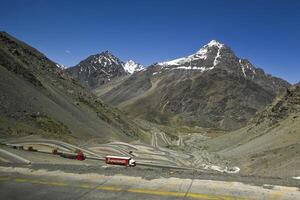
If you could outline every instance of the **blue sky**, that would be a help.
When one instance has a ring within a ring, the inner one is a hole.
[[[168,60],[192,54],[209,41],[215,39],[230,46],[238,56],[248,58],[255,66],[263,68],[267,72],[285,79],[292,83],[300,81],[300,1],[294,0],[213,0],[208,1],[184,0],[180,1],[172,0],[121,0],[89,1],[53,0],[49,1],[39,0],[0,0],[1,9],[0,16],[0,29],[7,32],[37,48],[53,60],[64,65],[71,66],[92,54],[107,50],[123,60],[132,59],[146,65],[156,62]]]

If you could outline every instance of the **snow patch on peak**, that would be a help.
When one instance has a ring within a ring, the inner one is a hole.
[[[191,66],[185,67],[187,66],[180,66],[178,67],[170,69],[173,70],[177,69],[192,70],[200,70],[202,72],[209,71],[215,68],[213,67],[208,67],[210,68],[204,67]]]
[[[220,53],[220,49],[223,47],[219,47],[221,48],[218,48],[218,51],[213,63],[213,66],[215,66],[221,61],[217,60],[221,57]]]
[[[212,40],[206,45],[204,46],[210,46],[208,47],[215,46],[216,46],[220,48],[225,45],[221,43],[216,40]]]
[[[100,63],[98,64],[103,64],[104,67],[109,66],[113,64],[119,65],[123,65],[123,62],[116,57],[108,51],[103,51],[105,52],[102,52],[96,55],[94,55],[92,60],[90,60],[91,65],[92,64],[95,64]]]
[[[208,50],[209,47],[213,47],[214,46],[218,48],[219,49],[224,47],[225,45],[215,40],[210,41],[208,44],[207,44],[200,48],[196,53],[196,54],[205,55],[207,54]]]
[[[170,61],[162,62],[158,63],[158,65],[165,66],[179,66],[186,65],[186,63],[191,63],[192,61],[199,60],[205,60],[210,56],[208,55],[212,55],[212,52],[215,52],[210,48],[213,47],[217,47],[218,51],[217,50],[217,54],[213,55],[215,56],[214,61],[212,67],[214,67],[220,62],[219,60],[221,57],[221,49],[226,47],[225,46],[225,45],[215,40],[212,40],[201,48],[194,54],[190,55],[189,56],[176,59]]]
[[[140,71],[144,69],[143,65],[140,64],[135,62],[132,60],[128,60],[124,65],[124,67],[125,71],[131,74],[134,74],[132,73]]]
[[[252,76],[252,80],[253,79],[256,73],[255,69],[249,61],[245,59],[239,59],[239,63],[243,73],[243,74],[246,79],[247,75],[246,73],[247,71],[249,75],[249,71]]]
[[[186,63],[184,62],[189,62],[189,58],[188,60],[189,57],[182,57],[184,58],[180,58],[169,61],[163,62],[158,63],[158,65],[166,66],[171,65],[178,65]]]
[[[67,67],[61,64],[56,63],[56,66],[62,70],[67,69]]]
[[[245,72],[245,67],[242,63],[240,58],[239,61],[244,77],[246,78],[247,76]]]
[[[208,49],[206,48],[201,48],[201,49],[194,54],[195,55],[193,55],[189,57],[194,57],[195,61],[197,59],[201,59],[206,60],[207,59]]]

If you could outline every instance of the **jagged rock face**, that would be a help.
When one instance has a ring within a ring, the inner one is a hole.
[[[72,77],[80,81],[81,84],[86,87],[92,89],[102,86],[109,82],[113,79],[119,77],[123,77],[134,73],[142,70],[145,68],[141,64],[137,63],[132,60],[130,60],[125,63],[107,51],[106,51],[99,54],[93,55],[82,61],[77,65],[73,67],[66,69],[66,72]]]
[[[272,102],[276,95],[284,91],[289,85],[289,83],[281,79],[266,74],[262,69],[256,68],[247,60],[238,58],[229,47],[216,41],[211,41],[194,54],[186,57],[159,63],[152,65],[145,70],[134,74],[122,84],[119,85],[101,96],[105,101],[117,106],[125,111],[135,117],[139,117],[159,123],[172,125],[173,124],[219,128],[231,130],[239,128],[247,124],[250,118],[254,116],[256,112],[262,110],[267,105]]]
[[[116,77],[125,76],[129,74],[129,73],[125,71],[124,67],[124,63],[119,59],[107,51],[106,51],[99,54],[93,55],[82,61],[78,65],[71,67],[66,70],[72,77],[79,80],[81,84],[89,88],[95,88],[108,82],[112,79]]]

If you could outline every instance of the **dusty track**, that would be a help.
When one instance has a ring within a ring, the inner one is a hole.
[[[134,158],[140,166],[177,168],[198,170],[199,171],[216,171],[233,173],[233,171],[226,168],[211,164],[203,155],[206,152],[193,154],[174,150],[160,146],[160,144],[166,145],[170,145],[171,143],[165,134],[159,131],[155,131],[152,135],[152,141],[150,146],[142,143],[129,144],[122,142],[114,142],[106,144],[94,144],[90,146],[87,144],[81,147],[66,143],[61,141],[42,139],[27,139],[7,140],[1,142],[10,145],[23,145],[32,146],[36,149],[47,147],[48,153],[51,153],[53,148],[59,149],[59,151],[65,151],[73,153],[77,150],[81,150],[89,158],[99,160],[103,160],[106,155],[110,155],[129,156]],[[178,144],[183,145],[183,138],[180,136]]]

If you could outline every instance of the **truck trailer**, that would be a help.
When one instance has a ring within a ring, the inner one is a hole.
[[[130,157],[126,157],[114,156],[106,156],[105,158],[105,162],[108,164],[121,165],[130,166],[132,167],[136,165],[136,161]]]

